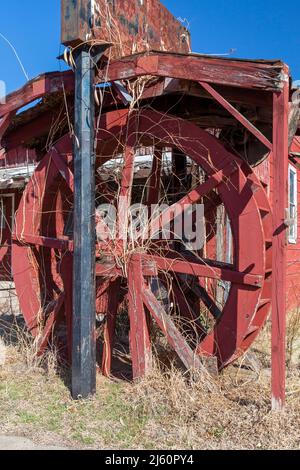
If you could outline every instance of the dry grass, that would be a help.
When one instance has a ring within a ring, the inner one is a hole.
[[[299,368],[290,369],[288,375],[288,402],[284,413],[272,413],[270,409],[270,370],[264,367],[260,375],[240,367],[230,367],[219,379],[209,382],[189,383],[188,378],[175,368],[166,374],[157,369],[143,382],[134,384],[110,381],[99,376],[97,396],[92,400],[74,403],[70,398],[67,374],[57,373],[55,354],[50,353],[44,363],[32,361],[31,350],[32,345],[26,336],[20,343],[8,347],[6,365],[0,369],[0,406],[1,434],[12,434],[30,438],[40,445],[61,445],[73,448],[132,449],[298,449],[300,445],[300,409]],[[256,344],[256,350],[262,350],[265,336]]]

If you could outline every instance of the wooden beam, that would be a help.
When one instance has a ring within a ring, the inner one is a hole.
[[[74,89],[74,75],[72,71],[66,72],[55,72],[42,75],[29,82],[22,88],[10,94],[6,98],[6,103],[0,105],[0,118],[21,108],[42,97],[46,94],[51,94],[61,92],[64,90],[69,91]]]
[[[99,72],[98,78],[99,82],[132,79],[140,76],[144,76],[148,75],[190,80],[196,82],[200,81],[213,84],[239,87],[247,89],[253,89],[277,92],[282,89],[282,80],[284,64],[280,61],[274,62],[258,61],[234,60],[215,58],[193,54],[179,54],[163,52],[150,52],[148,53],[138,54],[111,62],[103,67]]]
[[[63,294],[62,292],[57,300],[54,310],[51,312],[48,318],[43,331],[42,330],[42,335],[38,342],[38,350],[37,355],[38,357],[42,356],[47,348],[51,334],[52,334],[55,326],[58,321],[65,298],[64,292]]]
[[[63,251],[73,251],[73,243],[71,240],[67,239],[52,238],[36,235],[21,233],[20,239],[16,234],[12,234],[12,239],[17,242],[24,245],[25,244],[49,248],[55,249]]]
[[[272,410],[280,410],[284,407],[285,401],[285,395],[286,367],[285,363],[286,333],[286,279],[287,257],[287,228],[285,223],[286,215],[286,210],[288,206],[288,140],[289,128],[288,124],[289,110],[289,83],[286,81],[282,92],[274,94],[274,102],[273,153],[274,169],[273,206],[273,263],[272,316]]]

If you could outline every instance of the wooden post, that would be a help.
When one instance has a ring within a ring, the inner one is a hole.
[[[273,109],[273,152],[274,172],[273,195],[273,225],[274,229],[273,238],[273,278],[272,301],[272,408],[274,411],[283,409],[285,402],[285,394],[286,366],[285,362],[286,348],[286,281],[287,255],[286,210],[288,206],[288,126],[289,92],[288,69],[287,66],[284,71],[286,76],[282,92],[274,94]]]

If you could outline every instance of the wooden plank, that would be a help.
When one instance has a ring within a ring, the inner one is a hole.
[[[287,255],[287,228],[285,224],[286,214],[286,210],[288,206],[288,140],[289,128],[288,124],[289,110],[289,84],[287,81],[282,92],[274,95],[274,109],[273,144],[274,148],[273,153],[274,159],[273,172],[274,176],[273,191],[273,247],[272,312],[272,406],[273,410],[281,410],[285,402],[285,379],[286,369],[285,362],[286,318],[286,277]]]
[[[88,41],[97,41],[111,45],[111,57],[121,57],[137,52],[146,51],[151,49],[162,50],[168,50],[186,53],[190,52],[190,37],[189,33],[182,23],[175,18],[159,0],[138,1],[134,0],[115,0],[111,2],[104,0],[61,0],[61,42],[66,45],[76,45]]]
[[[148,52],[150,53],[138,54],[118,60],[110,62],[108,66],[99,71],[98,78],[100,82],[107,81],[113,81],[134,78],[147,75],[195,81],[248,89],[267,90],[274,92],[282,89],[284,64],[279,61],[268,62],[258,61],[234,60],[215,58],[193,54],[185,55],[163,52]]]
[[[289,148],[291,148],[293,141],[299,126],[297,125],[299,124],[300,112],[299,103],[295,103],[291,102],[289,104],[289,138],[288,140]]]

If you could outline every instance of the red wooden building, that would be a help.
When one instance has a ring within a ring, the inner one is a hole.
[[[116,315],[125,309],[130,319],[130,344],[134,378],[143,375],[150,368],[151,346],[151,321],[157,324],[167,341],[187,368],[201,367],[199,357],[215,358],[220,369],[235,360],[249,348],[258,335],[272,308],[273,322],[273,385],[274,407],[280,406],[284,398],[284,349],[286,312],[298,308],[300,300],[298,206],[300,189],[298,159],[300,154],[299,109],[287,66],[278,60],[261,61],[217,58],[190,53],[189,34],[168,15],[168,29],[157,24],[158,1],[154,0],[146,13],[164,39],[143,29],[145,22],[136,23],[136,44],[147,43],[151,47],[131,49],[134,54],[121,57],[115,43],[112,58],[107,54],[98,62],[96,78],[95,147],[96,203],[112,203],[121,215],[126,234],[130,228],[127,210],[131,203],[168,204],[166,215],[174,218],[174,211],[185,212],[185,207],[202,202],[205,212],[205,242],[201,249],[189,250],[184,239],[142,243],[121,239],[118,233],[108,244],[97,241],[96,260],[96,315],[102,347],[102,371],[108,376],[111,372]],[[33,335],[37,337],[40,354],[44,351],[55,331],[58,338],[65,336],[70,354],[72,317],[73,207],[73,170],[72,145],[79,145],[74,134],[74,73],[69,72],[44,74],[7,97],[6,103],[0,106],[0,137],[1,279],[6,282],[15,282],[20,308]],[[132,25],[123,21],[121,35],[132,34]],[[142,166],[137,160],[142,152],[150,154]],[[64,56],[72,66],[72,49]],[[163,230],[163,216],[154,221]],[[120,208],[120,195],[128,202]],[[171,163],[166,163],[166,154],[171,155]],[[108,162],[119,162],[109,168]]]

